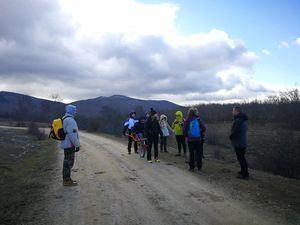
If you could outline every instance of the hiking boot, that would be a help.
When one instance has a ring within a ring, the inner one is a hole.
[[[152,160],[148,160],[148,163],[152,163]]]
[[[159,159],[155,159],[155,162],[159,163],[161,161]]]
[[[63,181],[63,186],[76,186],[79,185],[75,182],[71,180],[65,180],[67,181]]]

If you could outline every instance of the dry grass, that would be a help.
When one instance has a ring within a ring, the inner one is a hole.
[[[39,141],[33,136],[27,134],[25,130],[4,129],[0,127],[0,144],[1,148],[0,161],[0,218],[1,224],[33,224],[36,219],[46,213],[43,208],[39,204],[43,204],[43,195],[46,191],[50,173],[56,156],[54,142],[47,141]]]

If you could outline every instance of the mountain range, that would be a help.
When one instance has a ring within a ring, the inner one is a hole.
[[[91,99],[77,101],[70,103],[77,106],[78,115],[87,117],[91,117],[107,113],[112,110],[121,114],[129,114],[129,112],[133,110],[138,111],[141,113],[148,111],[152,108],[159,112],[179,109],[183,107],[169,101],[161,100],[142,100],[120,95],[114,95],[109,97],[105,97],[103,96]],[[38,117],[38,120],[42,120],[42,115],[46,117],[49,115],[60,116],[56,114],[63,114],[64,112],[65,103],[57,102],[16,93],[1,91],[0,94],[0,117],[16,119],[24,117],[26,119],[34,117]]]

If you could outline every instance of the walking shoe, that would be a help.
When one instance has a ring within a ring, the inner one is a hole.
[[[72,180],[72,179],[70,180],[74,183],[79,183],[75,180]]]
[[[249,178],[249,176],[238,175],[236,178],[241,179],[248,180]]]
[[[148,160],[148,163],[152,163],[152,160]]]
[[[135,154],[138,154],[138,151],[135,151]]]
[[[155,162],[159,163],[161,161],[159,159],[155,159]]]
[[[71,180],[66,180],[68,181],[63,181],[63,186],[76,186],[79,185],[75,182]]]

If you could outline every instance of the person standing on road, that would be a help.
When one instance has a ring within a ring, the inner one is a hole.
[[[199,171],[202,169],[202,163],[203,141],[203,136],[206,130],[206,128],[204,124],[200,119],[199,117],[197,108],[190,108],[188,112],[188,114],[187,118],[184,122],[183,129],[184,134],[187,139],[187,140],[189,151],[190,158],[189,163],[190,168],[189,169],[190,171],[194,171],[195,165],[195,157],[197,162],[197,167]]]
[[[159,120],[160,127],[162,131],[163,135],[161,137],[160,147],[161,153],[164,152],[168,152],[167,149],[167,139],[169,135],[170,135],[169,130],[173,130],[172,129],[169,124],[167,118],[167,116],[163,114],[160,117],[160,122]]]
[[[236,106],[238,107],[234,107],[232,113],[234,117],[234,119],[231,130],[231,133],[229,137],[233,146],[238,160],[240,165],[241,171],[237,173],[240,174],[236,177],[238,178],[243,179],[248,179],[249,175],[248,170],[248,165],[245,156],[245,154],[247,146],[247,140],[248,120],[248,116],[244,113],[242,111],[241,107]]]
[[[158,143],[159,135],[162,136],[163,136],[159,123],[158,119],[158,115],[156,111],[152,108],[151,107],[150,115],[145,124],[145,131],[146,137],[148,141],[147,159],[149,163],[152,163],[151,152],[152,148],[152,144],[154,148],[154,158],[155,162],[160,162],[160,160],[158,158]]]
[[[133,128],[136,122],[137,124],[138,120],[135,120],[136,113],[135,111],[131,111],[129,119],[125,122],[124,127],[123,134],[124,136],[126,131],[128,128],[128,145],[127,150],[128,148],[128,154],[131,154],[131,150],[133,139],[131,136],[133,132],[132,131]],[[137,148],[138,150],[137,145],[137,144],[138,143],[134,142],[134,149],[135,153],[138,153]]]
[[[181,111],[177,111],[175,114],[175,119],[173,123],[172,124],[172,128],[175,135],[178,149],[178,154],[175,155],[177,156],[181,156],[181,146],[183,149],[184,157],[186,157],[186,145],[185,138],[183,132],[183,122],[184,124],[183,114]]]
[[[78,152],[80,148],[80,142],[78,132],[78,127],[76,122],[74,118],[76,113],[76,106],[72,105],[67,105],[66,108],[66,113],[64,117],[63,118],[63,129],[65,133],[65,138],[61,143],[61,147],[64,151],[63,172],[63,185],[66,186],[76,186],[77,182],[71,179],[71,170],[74,164],[75,151],[76,152]]]
[[[142,116],[138,119],[140,120],[136,123],[135,124],[132,130],[139,138],[144,138],[145,136],[145,122],[146,118],[143,116]]]

